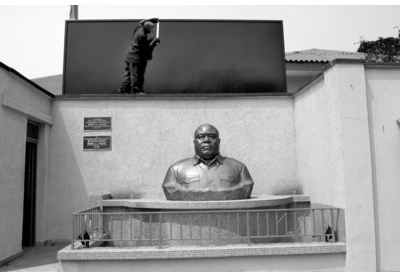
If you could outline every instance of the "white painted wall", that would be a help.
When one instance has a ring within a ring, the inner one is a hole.
[[[298,163],[298,174],[299,182],[303,188],[305,194],[312,196],[312,202],[345,208],[345,196],[344,169],[342,153],[343,149],[342,140],[342,129],[339,109],[340,109],[338,96],[335,94],[329,94],[325,79],[321,77],[305,89],[295,97],[296,148]]]
[[[324,76],[312,84],[295,97],[296,147],[298,162],[298,173],[299,181],[306,194],[310,194],[313,202],[337,206],[345,209],[346,225],[347,259],[347,271],[376,271],[375,226],[373,215],[373,202],[371,152],[369,136],[368,116],[364,64],[336,64],[324,72]]]
[[[400,67],[375,67],[371,66],[366,69],[366,86],[368,97],[368,103],[370,111],[370,129],[373,136],[371,141],[373,146],[373,158],[375,174],[374,184],[375,194],[375,201],[377,232],[377,245],[380,271],[400,271],[400,248],[398,239],[400,238],[400,218],[397,212],[397,208],[400,202],[400,127],[396,120],[400,118]]]
[[[49,97],[19,77],[1,67],[0,69],[0,177],[0,261],[5,260],[10,257],[21,252],[24,190],[25,153],[27,120],[30,119],[42,123],[42,119],[51,120],[50,113],[51,102]],[[39,175],[37,179],[38,194],[44,194],[44,175]],[[39,238],[43,236],[43,229],[39,228],[36,233]],[[45,147],[43,144],[37,156],[42,157]],[[37,204],[38,209],[43,206],[43,201],[39,197]],[[38,169],[44,170],[44,165],[38,165]]]
[[[324,72],[324,76],[305,88],[294,98],[189,99],[97,100],[75,100],[57,99],[51,104],[50,98],[13,74],[0,68],[0,156],[0,247],[0,261],[21,251],[26,124],[28,118],[41,123],[38,160],[37,240],[70,238],[71,212],[87,208],[89,195],[112,192],[117,195],[136,198],[147,197],[163,197],[161,184],[168,166],[177,160],[193,155],[192,137],[196,126],[205,123],[212,123],[221,131],[221,154],[238,159],[247,165],[255,181],[254,194],[280,194],[303,193],[311,196],[312,202],[345,208],[347,245],[346,270],[374,271],[378,268],[384,271],[398,271],[399,249],[395,243],[400,234],[395,208],[399,200],[400,129],[396,121],[400,116],[398,109],[400,102],[400,68],[368,67],[366,71],[363,64],[342,64],[338,63]],[[113,135],[112,151],[82,151],[82,138],[86,135]],[[83,132],[83,117],[112,116],[112,132]],[[376,248],[375,239],[374,205],[376,220]]]
[[[173,162],[194,155],[193,134],[198,126],[204,123],[214,124],[219,130],[221,139],[221,154],[235,158],[246,164],[255,182],[253,194],[287,194],[299,189],[297,182],[297,168],[294,141],[294,125],[293,102],[292,98],[270,98],[160,100],[155,99],[105,100],[70,100],[56,99],[53,104],[53,116],[54,124],[51,133],[49,189],[46,193],[48,197],[49,239],[70,237],[71,212],[87,208],[89,195],[109,192],[130,198],[160,197],[165,198],[161,186],[168,168]],[[91,135],[112,135],[112,151],[83,151],[83,137]],[[83,132],[84,117],[100,117],[112,117],[112,132]]]

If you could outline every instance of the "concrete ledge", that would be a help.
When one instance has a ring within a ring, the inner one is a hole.
[[[100,247],[85,249],[73,250],[68,246],[58,252],[57,257],[59,261],[68,260],[132,260],[155,259],[211,258],[232,257],[265,256],[288,255],[323,254],[342,253],[346,253],[346,245],[343,243],[310,242],[306,243],[275,243],[251,245],[235,245],[207,247],[186,246],[188,247],[178,246],[166,247],[162,249],[155,247],[116,248],[114,247]]]
[[[20,101],[4,93],[2,101],[2,105],[9,108],[27,115],[32,117],[36,119],[41,122],[48,123],[46,124],[52,125],[52,117],[43,113],[39,111],[27,104],[23,103]]]
[[[136,200],[134,199],[122,200],[115,199],[105,200],[101,203],[105,207],[116,207],[120,206],[147,209],[183,209],[187,210],[194,209],[210,210],[215,209],[242,209],[264,207],[283,205],[288,204],[292,202],[292,196],[287,196],[283,197],[277,196],[261,196],[263,197],[240,200],[220,201],[200,201],[196,202],[180,201],[170,201],[163,199],[140,199]]]
[[[282,92],[275,92],[273,93],[230,93],[208,94],[156,94],[134,95],[110,94],[80,94],[75,95],[71,94],[65,95],[57,95],[54,100],[183,100],[187,99],[191,100],[196,99],[214,99],[218,98],[241,99],[268,98],[292,98],[292,93]]]
[[[3,259],[0,259],[0,266],[7,264],[7,263],[12,261],[22,256],[23,254],[23,250],[20,251],[14,254]]]
[[[98,207],[102,206],[102,202],[103,200],[107,200],[111,199],[111,194],[109,193],[105,194],[90,195],[90,208]]]
[[[237,210],[242,209],[264,208],[290,204],[294,202],[294,198],[298,202],[310,202],[310,197],[305,195],[291,196],[292,195],[284,196],[262,195],[264,196],[255,196],[249,199],[222,201],[195,201],[197,202],[189,201],[173,201],[162,199],[153,199],[149,198],[143,199],[102,199],[101,204],[104,207],[128,207],[142,209],[163,209],[192,210],[235,209]]]
[[[308,195],[293,195],[291,196],[294,203],[303,202],[310,202],[310,196]]]

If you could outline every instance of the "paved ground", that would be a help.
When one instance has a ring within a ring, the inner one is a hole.
[[[58,272],[58,267],[57,253],[60,249],[64,248],[67,244],[57,244],[53,246],[49,245],[42,246],[38,246],[23,248],[24,252],[22,256],[17,259],[12,261],[7,264],[0,267],[0,272]]]

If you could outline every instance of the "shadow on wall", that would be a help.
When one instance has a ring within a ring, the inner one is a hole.
[[[48,224],[49,229],[47,235],[48,239],[63,239],[70,238],[72,220],[71,215],[75,212],[87,208],[89,204],[89,197],[79,165],[79,156],[74,153],[73,143],[66,127],[66,123],[63,118],[60,109],[53,107],[53,118],[58,125],[52,127],[50,139],[49,184],[46,195],[47,204]]]

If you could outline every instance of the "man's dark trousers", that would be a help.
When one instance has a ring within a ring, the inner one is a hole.
[[[145,71],[147,64],[147,60],[144,61],[146,62],[134,63],[130,63],[127,61],[125,61],[125,71],[123,80],[120,89],[120,91],[128,93],[130,93],[130,92],[132,88],[133,93],[136,93],[143,92],[144,77]]]

